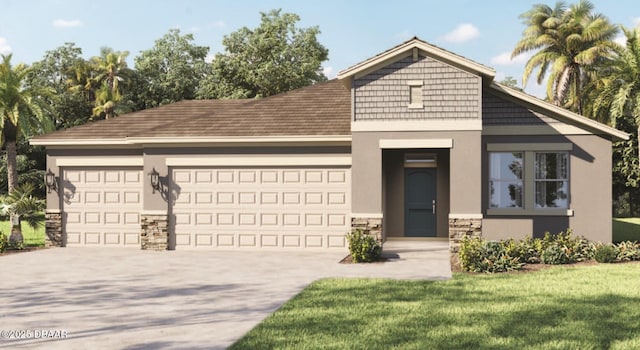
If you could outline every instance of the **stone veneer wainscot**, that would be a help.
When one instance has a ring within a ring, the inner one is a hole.
[[[351,217],[351,229],[354,230],[358,229],[362,230],[365,234],[374,236],[378,242],[382,245],[382,217]]]
[[[482,218],[449,217],[449,241],[451,265],[452,271],[459,271],[461,268],[458,252],[459,253],[460,242],[466,237],[482,237]]]
[[[50,247],[55,246],[60,247],[64,245],[62,231],[62,213],[59,211],[47,210],[45,214],[45,246]]]
[[[141,219],[141,250],[155,250],[159,251],[164,250],[168,250],[169,246],[168,227],[168,215],[152,214],[142,214]]]

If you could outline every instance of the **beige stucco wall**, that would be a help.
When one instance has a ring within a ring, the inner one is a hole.
[[[449,152],[449,163],[450,195],[449,212],[460,214],[481,214],[481,178],[478,170],[481,165],[481,138],[480,131],[463,131],[421,132],[354,132],[352,138],[352,213],[382,213],[383,172],[382,151],[379,146],[379,140],[384,139],[406,139],[413,140],[420,139],[424,140],[435,139],[452,139],[453,147]],[[392,227],[397,227],[392,218]],[[384,220],[390,220],[387,214]]]
[[[573,143],[573,149],[570,153],[570,208],[573,212],[573,216],[497,216],[487,215],[488,199],[488,158],[486,153],[483,154],[483,189],[482,193],[484,218],[483,223],[483,236],[490,239],[519,238],[527,236],[541,236],[547,231],[555,233],[570,228],[577,234],[596,241],[610,242],[612,231],[612,212],[611,207],[612,189],[611,185],[612,177],[612,163],[611,142],[607,139],[593,135],[574,135],[570,136],[554,135],[545,136],[484,136],[482,150],[486,150],[487,143]]]

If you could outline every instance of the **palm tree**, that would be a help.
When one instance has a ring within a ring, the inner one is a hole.
[[[618,31],[616,27],[610,23],[608,19],[600,14],[593,14],[594,5],[586,0],[581,0],[577,3],[568,7],[562,2],[557,2],[554,8],[542,4],[534,5],[532,9],[520,16],[527,27],[524,32],[524,36],[516,45],[512,53],[512,58],[526,52],[535,51],[532,57],[527,61],[523,75],[523,87],[534,70],[538,69],[537,83],[542,84],[548,72],[547,89],[547,99],[555,104],[572,110],[579,113],[583,112],[582,94],[584,86],[591,78],[587,72],[588,68],[598,63],[603,57],[610,55],[615,45],[613,40]]]
[[[48,108],[43,99],[45,95],[50,94],[49,90],[32,88],[25,85],[25,79],[29,71],[27,65],[19,64],[13,68],[11,64],[11,55],[2,55],[2,62],[0,66],[0,119],[1,135],[6,151],[6,155],[8,178],[8,191],[10,195],[18,184],[17,165],[17,157],[16,144],[19,137],[45,132],[53,129],[53,123],[46,112]],[[10,241],[22,242],[23,240],[18,216],[12,216],[12,230]]]
[[[28,225],[34,229],[38,226],[42,225],[42,221],[40,220],[39,213],[45,209],[46,205],[43,199],[36,198],[33,194],[35,187],[32,183],[25,183],[14,188],[14,190],[9,194],[0,197],[0,215],[16,217],[25,221]],[[22,244],[22,240],[19,241],[10,239],[10,244],[17,248],[21,248]]]
[[[621,27],[626,37],[626,46],[619,46],[613,59],[597,71],[599,76],[598,89],[593,104],[593,114],[601,120],[607,122],[614,127],[618,125],[623,118],[630,118],[636,125],[640,142],[640,28],[631,30]]]
[[[100,56],[91,58],[91,62],[96,74],[91,80],[87,82],[86,89],[92,89],[94,84],[100,86],[95,93],[95,107],[93,111],[94,116],[104,115],[106,119],[114,117],[117,103],[122,99],[122,92],[119,86],[127,72],[126,58],[128,55],[128,51],[120,52],[116,52],[108,48],[102,48]]]

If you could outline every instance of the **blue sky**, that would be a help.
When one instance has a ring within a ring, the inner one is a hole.
[[[422,1],[412,0],[397,1],[353,0],[293,1],[249,0],[222,1],[208,0],[112,0],[99,2],[94,0],[0,0],[0,54],[13,53],[15,62],[31,63],[42,58],[45,52],[72,41],[82,49],[87,58],[99,54],[100,47],[107,46],[119,51],[130,51],[130,66],[140,51],[151,48],[156,40],[173,28],[178,28],[184,33],[193,33],[197,44],[210,47],[210,54],[222,51],[222,37],[244,26],[252,28],[259,24],[259,13],[277,8],[298,14],[301,18],[298,27],[318,26],[322,32],[318,40],[329,49],[329,60],[324,63],[326,76],[334,77],[337,72],[415,36],[453,52],[494,68],[499,80],[510,75],[520,80],[526,56],[510,60],[509,53],[521,36],[524,26],[518,16],[531,8],[534,3],[555,4],[555,1],[471,0]],[[613,23],[631,27],[640,24],[640,7],[635,0],[595,0],[595,11],[608,16]],[[538,96],[542,95],[543,88],[529,81],[527,91]]]

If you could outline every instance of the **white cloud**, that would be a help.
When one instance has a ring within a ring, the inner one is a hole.
[[[621,35],[616,36],[613,41],[619,44],[619,45],[626,46],[627,37],[623,34],[619,34]]]
[[[456,43],[460,43],[468,41],[477,38],[480,34],[479,29],[472,24],[468,23],[464,23],[459,25],[452,31],[448,33],[441,37],[441,39],[447,42]]]
[[[640,17],[634,17],[632,20],[633,25],[635,26],[639,26],[640,24]]]
[[[192,33],[196,33],[200,31],[200,28],[196,26],[194,26],[190,28],[190,30]]]
[[[531,53],[524,53],[517,56],[512,59],[511,56],[511,52],[503,52],[498,55],[491,58],[490,63],[493,65],[503,66],[506,65],[510,65],[526,63],[531,56]]]
[[[327,66],[329,67],[323,67],[323,74],[329,79],[331,79],[335,77],[334,71],[333,67]]]
[[[0,54],[8,54],[12,52],[12,49],[8,42],[6,38],[0,37]]]
[[[226,26],[225,22],[221,20],[219,20],[212,23],[211,22],[211,27],[217,28],[221,28]]]
[[[209,53],[205,58],[205,62],[210,63],[212,63],[215,57],[215,54]]]
[[[69,20],[57,19],[52,21],[52,23],[53,27],[58,28],[68,28],[79,27],[83,25],[83,22],[79,20]]]

